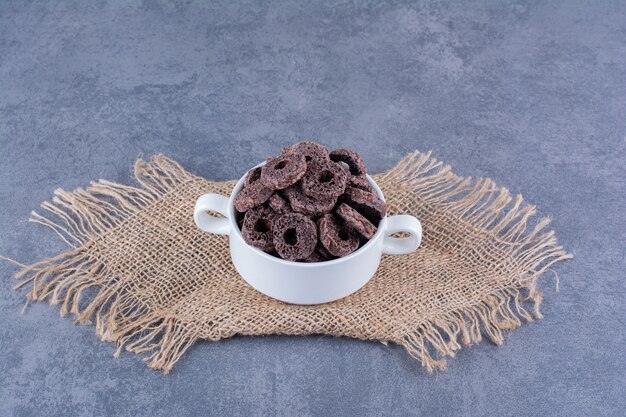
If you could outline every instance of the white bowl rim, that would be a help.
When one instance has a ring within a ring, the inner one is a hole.
[[[286,260],[269,254],[260,249],[248,244],[243,238],[241,231],[235,220],[234,206],[232,203],[236,192],[240,190],[243,182],[248,172],[255,168],[263,166],[265,161],[251,168],[239,179],[229,197],[228,217],[231,227],[231,233],[233,233],[248,247],[257,252],[257,254],[277,263],[282,264],[307,268],[319,268],[333,265],[348,261],[364,252],[366,248],[375,244],[376,240],[383,234],[386,227],[387,215],[385,215],[378,225],[375,235],[364,245],[346,256],[327,261],[319,262],[302,262]],[[366,178],[373,187],[379,197],[385,202],[384,196],[379,187],[370,175],[366,173]]]

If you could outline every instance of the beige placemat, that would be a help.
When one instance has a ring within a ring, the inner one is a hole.
[[[553,232],[543,231],[549,220],[530,221],[536,210],[488,179],[461,178],[428,154],[412,153],[387,172],[373,176],[386,196],[390,214],[409,213],[421,219],[424,235],[422,246],[412,255],[384,256],[378,272],[362,290],[340,301],[316,306],[287,305],[256,292],[239,277],[230,260],[227,237],[200,232],[191,218],[196,197],[209,191],[228,195],[235,182],[213,182],[191,174],[171,159],[160,155],[134,165],[138,188],[101,180],[71,192],[56,190],[53,200],[42,204],[44,215],[33,212],[30,220],[53,228],[72,248],[57,256],[23,268],[16,274],[20,287],[28,287],[28,299],[59,304],[61,315],[73,314],[79,322],[92,322],[102,340],[117,343],[116,357],[124,349],[144,355],[150,367],[168,372],[194,342],[202,338],[215,341],[235,335],[324,334],[395,343],[404,346],[428,371],[445,368],[445,356],[453,356],[456,350],[486,338],[499,345],[504,340],[502,331],[518,327],[522,321],[540,317],[541,295],[537,289],[537,279],[554,263],[571,257],[557,243]]]

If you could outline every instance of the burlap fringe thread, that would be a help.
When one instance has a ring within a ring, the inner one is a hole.
[[[69,192],[57,188],[52,202],[44,202],[41,207],[50,214],[56,216],[55,221],[32,211],[30,221],[42,224],[54,230],[72,249],[57,256],[22,268],[15,276],[20,282],[15,288],[31,285],[26,299],[38,301],[48,300],[51,305],[60,304],[60,315],[71,313],[79,323],[91,323],[94,319],[97,333],[102,340],[117,343],[116,358],[124,348],[131,352],[149,354],[145,359],[151,367],[167,373],[199,336],[174,317],[165,317],[121,290],[115,276],[108,273],[107,266],[87,253],[89,245],[107,234],[185,182],[198,178],[167,157],[158,154],[149,163],[138,159],[134,168],[136,178],[142,188],[127,186],[103,180],[92,182],[90,187]],[[497,188],[490,179],[462,178],[452,173],[451,169],[427,154],[415,152],[406,156],[395,168],[374,177],[379,182],[389,182],[401,189],[415,194],[496,238],[497,250],[514,257],[521,270],[533,272],[522,275],[508,287],[488,296],[473,307],[448,312],[437,318],[406,329],[402,338],[388,341],[400,344],[429,371],[446,368],[445,356],[453,356],[461,346],[480,342],[483,332],[495,345],[503,342],[502,331],[519,327],[522,319],[542,318],[539,308],[542,297],[537,288],[537,278],[555,263],[573,257],[557,244],[553,231],[541,232],[550,221],[542,218],[528,233],[528,221],[536,212],[535,206],[523,204],[522,196],[512,198],[505,188]],[[95,297],[83,308],[79,308],[80,297],[90,288],[96,288]],[[529,302],[532,307],[532,315],[525,306]],[[433,358],[433,349],[440,357]]]

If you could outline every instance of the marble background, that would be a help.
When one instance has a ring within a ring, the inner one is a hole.
[[[29,212],[50,197],[53,188],[73,189],[99,177],[130,184],[132,163],[137,156],[164,152],[195,173],[214,179],[231,179],[286,144],[302,138],[314,138],[330,146],[360,150],[373,172],[389,168],[404,154],[414,149],[430,150],[462,175],[488,176],[539,206],[542,215],[551,216],[560,241],[576,258],[555,268],[561,279],[559,293],[554,293],[555,274],[545,274],[543,312],[546,318],[509,333],[501,348],[485,343],[462,351],[449,362],[449,371],[429,375],[400,347],[329,337],[238,337],[218,343],[197,343],[167,377],[148,369],[138,356],[126,353],[115,361],[111,344],[101,343],[90,326],[75,326],[46,304],[34,305],[21,315],[24,294],[11,291],[14,266],[0,261],[0,416],[179,416],[222,415],[363,416],[471,415],[492,416],[617,416],[626,412],[625,318],[626,162],[626,1],[596,1],[338,2],[122,1],[37,3],[0,0],[0,253],[26,263],[56,254],[66,247],[51,231],[26,222]]]

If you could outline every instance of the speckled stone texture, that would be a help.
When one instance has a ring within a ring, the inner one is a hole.
[[[387,169],[411,149],[431,150],[463,175],[488,176],[537,204],[544,215],[551,216],[561,242],[576,258],[555,268],[561,278],[560,293],[554,294],[555,274],[545,275],[543,312],[546,318],[511,332],[502,348],[486,343],[461,351],[444,372],[429,376],[399,347],[331,337],[239,337],[217,343],[197,343],[168,376],[153,372],[132,353],[113,359],[114,346],[98,341],[91,326],[75,326],[46,304],[33,305],[21,315],[24,293],[11,292],[10,276],[17,268],[0,261],[0,416],[175,416],[226,415],[368,416],[467,415],[496,416],[617,416],[626,410],[625,326],[626,154],[626,3],[622,1],[500,2],[332,2],[321,4],[293,1],[280,3],[192,2],[64,2],[34,3],[1,1],[0,14],[0,253],[26,263],[59,253],[66,246],[49,230],[26,222],[29,213],[57,187],[72,189],[99,177],[130,184],[132,163],[139,154],[166,153],[195,173],[215,179],[232,179],[294,140],[313,138],[333,148],[350,148],[360,151],[372,173]]]

